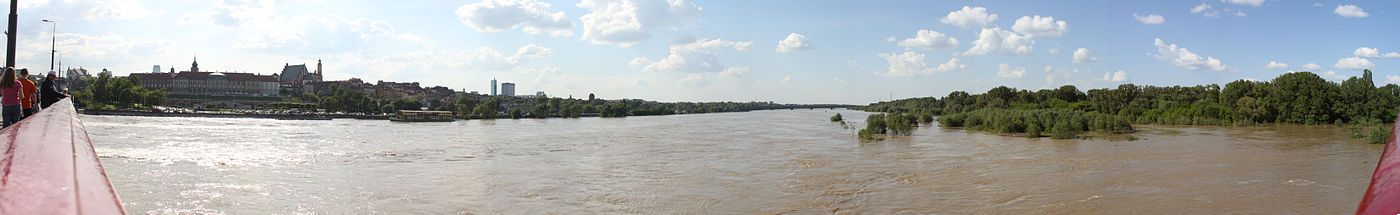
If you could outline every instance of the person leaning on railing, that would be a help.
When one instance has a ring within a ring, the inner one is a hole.
[[[16,71],[12,68],[5,68],[4,72],[0,75],[0,106],[4,107],[0,111],[0,115],[3,115],[3,123],[2,127],[7,127],[18,121],[23,115],[20,101],[23,100],[22,86],[17,79]]]
[[[37,100],[37,95],[36,93],[37,89],[35,84],[29,77],[29,71],[26,67],[25,69],[20,69],[18,78],[22,86],[22,101],[21,99],[22,114],[21,119],[26,118],[36,113],[33,105]]]
[[[40,92],[40,96],[41,108],[47,108],[54,103],[58,102],[62,99],[67,97],[67,95],[61,91],[60,91],[56,82],[56,71],[49,71],[39,90]]]

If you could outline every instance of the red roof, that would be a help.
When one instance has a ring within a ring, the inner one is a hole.
[[[133,73],[131,76],[137,77],[144,81],[169,80],[177,79],[196,80],[204,80],[219,76],[232,81],[247,81],[270,82],[279,82],[276,77],[269,75],[259,75],[251,73],[230,73],[208,72],[181,72],[173,74],[173,76],[169,73]]]

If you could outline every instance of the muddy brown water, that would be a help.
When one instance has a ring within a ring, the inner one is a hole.
[[[182,213],[479,214],[755,214],[794,213],[916,214],[1015,213],[1088,214],[1158,213],[1341,214],[1354,211],[1383,147],[1348,139],[1344,128],[1321,126],[1200,127],[1138,126],[1137,141],[1027,139],[929,126],[919,129],[910,137],[872,143],[857,142],[853,131],[826,120],[837,111],[849,119],[865,119],[866,113],[841,110],[783,110],[733,113],[617,118],[469,121],[445,123],[401,123],[367,120],[289,121],[259,119],[167,118],[104,116],[82,116],[115,188],[131,213],[168,214]]]

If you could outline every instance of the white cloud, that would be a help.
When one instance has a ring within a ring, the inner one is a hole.
[[[1236,11],[1235,15],[1239,17],[1247,17],[1247,14],[1242,11]]]
[[[1371,58],[1379,57],[1380,53],[1378,49],[1374,48],[1364,47],[1360,47],[1353,52],[1356,57]]]
[[[18,1],[20,16],[37,14],[41,17],[50,19],[67,20],[75,17],[91,21],[98,21],[136,19],[148,17],[162,13],[150,9],[143,5],[143,1],[133,0],[65,0],[61,1],[51,0],[30,0],[26,1]]]
[[[792,79],[790,75],[785,75],[784,78],[779,81],[782,83],[788,83],[792,81]]]
[[[1033,17],[1029,16],[1024,16],[1016,20],[1012,28],[1013,31],[1032,37],[1037,37],[1041,38],[1046,37],[1056,37],[1061,36],[1068,31],[1067,22],[1062,20],[1055,20],[1055,18],[1047,16],[1044,17],[1037,15]]]
[[[802,50],[807,50],[812,49],[811,43],[803,35],[795,33],[791,33],[784,39],[779,41],[777,46],[776,51],[782,53],[792,52]]]
[[[1366,69],[1373,68],[1374,64],[1365,58],[1355,57],[1340,58],[1335,65],[1334,63],[1334,68],[1345,69]]]
[[[1388,58],[1400,58],[1400,52],[1391,52],[1382,54],[1377,48],[1364,47],[1360,47],[1353,52],[1356,57],[1369,58],[1377,58],[1381,57]]]
[[[649,61],[647,58],[643,57],[634,57],[629,63],[629,65],[634,66],[638,66],[643,65],[649,62]]]
[[[1351,77],[1351,76],[1340,74],[1334,71],[1330,70],[1327,71],[1320,74],[1320,75],[1325,78],[1337,81],[1343,80]]]
[[[1400,76],[1394,75],[1387,75],[1386,78],[1387,79],[1386,83],[1395,84],[1400,84]]]
[[[920,30],[916,32],[915,37],[909,38],[898,42],[897,45],[902,47],[926,49],[930,50],[935,49],[951,49],[955,48],[959,45],[959,41],[955,38],[951,37],[940,32],[929,30]]]
[[[1141,23],[1151,25],[1162,24],[1166,21],[1164,17],[1160,15],[1154,14],[1149,14],[1144,16],[1134,13],[1133,15],[1136,20]]]
[[[750,67],[746,66],[742,66],[744,67],[732,67],[724,69],[723,71],[719,73],[719,76],[727,78],[732,78],[742,76],[746,74],[750,71]]]
[[[740,42],[736,42],[734,45],[734,48],[739,51],[747,51],[751,49],[752,47],[753,42],[751,41],[744,41]]]
[[[685,78],[681,79],[677,81],[678,85],[690,87],[699,87],[707,85],[709,83],[704,78],[702,74],[690,74]]]
[[[751,42],[739,42],[720,39],[700,39],[692,41],[678,41],[670,46],[669,54],[664,58],[658,60],[646,66],[643,70],[649,72],[684,72],[705,73],[720,72],[726,67],[723,63],[719,61],[718,52],[727,48],[732,48],[739,51],[742,48],[751,46]]]
[[[1303,69],[1311,71],[1314,70],[1320,69],[1321,67],[1320,65],[1313,63],[1309,63],[1302,66]]]
[[[583,0],[575,5],[589,12],[579,17],[584,29],[582,38],[595,44],[614,45],[621,47],[629,47],[651,37],[650,31],[657,28],[673,28],[688,27],[702,10],[702,8],[687,0],[650,1],[640,0]]]
[[[1175,44],[1169,44],[1161,39],[1155,39],[1154,44],[1158,50],[1155,56],[1161,60],[1169,61],[1174,65],[1183,68],[1191,70],[1207,69],[1215,71],[1224,71],[1230,68],[1218,59],[1209,56],[1203,57]]]
[[[986,26],[996,21],[998,17],[997,15],[988,13],[986,8],[980,7],[974,7],[964,6],[961,10],[953,11],[947,14],[944,18],[940,19],[940,23],[948,24],[964,28],[977,27]]]
[[[134,56],[149,56],[166,54],[172,50],[171,44],[167,41],[138,37],[123,36],[111,33],[96,35],[89,35],[70,33],[58,33],[54,41],[57,47],[62,47],[62,57],[70,59],[113,59]],[[16,57],[22,59],[43,54],[49,54],[50,42],[46,40],[41,43],[24,43],[22,47],[17,49]],[[51,37],[49,32],[42,32],[39,36],[46,39]],[[48,55],[41,55],[47,60]]]
[[[573,24],[568,20],[563,12],[550,12],[551,4],[534,0],[484,0],[480,2],[460,6],[455,12],[462,23],[478,31],[485,32],[498,32],[503,30],[517,28],[528,34],[534,34],[547,33],[552,36],[571,36]]]
[[[967,66],[961,63],[958,58],[954,57],[947,62],[940,64],[936,67],[934,69],[935,72],[962,71],[965,70]]]
[[[998,65],[998,70],[995,75],[999,78],[1012,79],[1018,79],[1024,77],[1025,73],[1026,73],[1026,69],[1022,67],[1014,67],[1010,65],[1002,63]]]
[[[328,63],[328,65],[339,65],[343,67],[370,73],[355,74],[358,78],[371,80],[410,77],[417,77],[425,81],[451,81],[442,79],[449,79],[472,73],[513,74],[517,77],[532,76],[537,83],[542,83],[547,76],[561,75],[561,69],[552,66],[534,67],[529,66],[532,61],[552,56],[551,49],[532,44],[528,44],[516,49],[515,53],[505,53],[489,47],[481,47],[468,51],[460,51],[456,50],[446,51],[425,50],[404,52],[396,54],[365,57],[359,52],[335,55],[326,60],[339,63]],[[469,73],[447,72],[437,71],[463,71]]]
[[[888,70],[876,74],[893,77],[908,77],[918,75],[925,75],[933,73],[933,69],[929,67],[925,59],[925,54],[908,51],[906,51],[898,54],[892,53],[884,53],[877,55],[880,57],[885,59],[888,65]]]
[[[926,75],[932,74],[936,72],[959,71],[966,69],[966,65],[961,63],[957,57],[952,58],[946,63],[940,64],[935,67],[930,67],[925,59],[925,54],[910,51],[906,51],[901,53],[884,53],[877,55],[885,59],[888,65],[888,70],[877,72],[877,75],[892,77],[906,77]]]
[[[1370,16],[1364,9],[1358,6],[1354,5],[1339,5],[1334,11],[1335,14],[1345,17],[1362,18]]]
[[[1097,62],[1099,58],[1090,56],[1090,51],[1086,48],[1078,48],[1073,54],[1072,63],[1082,63]]]
[[[1100,79],[1104,81],[1117,82],[1122,82],[1127,80],[1127,73],[1123,70],[1119,70],[1115,72],[1105,72],[1104,76]]]
[[[249,23],[256,23],[251,25],[256,26],[262,24],[272,24],[277,14],[277,3],[271,0],[220,0],[216,5],[209,10],[204,12],[190,14],[177,19],[178,23],[199,24],[212,24],[230,27],[239,27]]]
[[[996,50],[1001,50],[1010,53],[1021,55],[1026,55],[1031,53],[1035,42],[1031,37],[1013,32],[1004,30],[1000,28],[984,28],[979,35],[978,39],[974,41],[972,47],[963,54],[968,55],[983,55]]]
[[[1205,3],[1202,3],[1198,5],[1191,8],[1190,11],[1192,13],[1196,13],[1206,17],[1219,17],[1220,10],[1212,10],[1213,7],[1209,4]]]
[[[1265,67],[1267,69],[1284,69],[1288,67],[1288,64],[1282,63],[1275,61],[1269,61]]]
[[[1211,7],[1212,6],[1206,3],[1202,3],[1198,5],[1193,7],[1194,8],[1190,9],[1190,12],[1195,13],[1200,13],[1205,12],[1205,11],[1210,9]]]
[[[337,16],[325,17],[303,17],[278,21],[291,26],[307,26],[300,29],[268,32],[234,44],[234,48],[252,52],[287,54],[319,54],[343,52],[355,50],[361,50],[387,40],[406,38],[411,39],[416,37],[400,37],[390,24],[381,21],[365,19],[349,19]]]
[[[1222,0],[1222,2],[1245,6],[1258,7],[1262,6],[1262,4],[1266,1],[1264,0]]]

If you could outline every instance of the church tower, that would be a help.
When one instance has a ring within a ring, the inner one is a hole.
[[[321,59],[318,59],[318,61],[317,66],[315,71],[316,73],[315,78],[317,79],[314,81],[323,81],[324,76],[322,72],[322,63]]]
[[[197,60],[197,56],[195,56],[193,61],[192,66],[190,70],[190,72],[199,72],[199,70]]]

